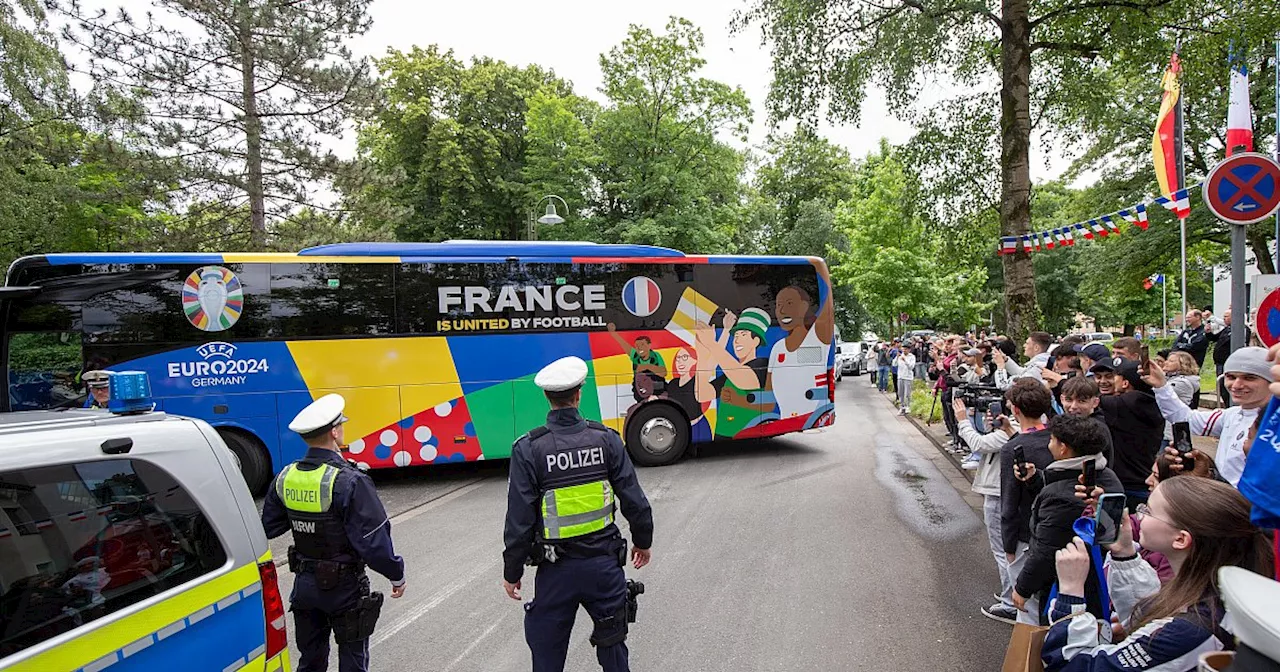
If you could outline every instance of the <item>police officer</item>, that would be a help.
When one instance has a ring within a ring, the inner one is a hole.
[[[534,383],[543,390],[552,407],[546,424],[515,441],[510,466],[508,508],[505,523],[504,588],[511,599],[520,600],[521,579],[525,562],[538,565],[534,600],[525,605],[525,636],[532,653],[532,672],[563,672],[573,623],[580,604],[595,622],[590,641],[596,648],[598,661],[605,672],[628,672],[627,625],[628,586],[623,568],[627,561],[626,543],[614,523],[615,497],[630,524],[634,546],[629,557],[637,570],[649,563],[653,529],[652,511],[618,433],[599,423],[583,419],[579,411],[580,390],[589,370],[581,358],[567,357],[549,364],[536,375]]]
[[[1219,569],[1219,583],[1230,629],[1239,642],[1230,667],[1212,669],[1225,669],[1229,672],[1280,672],[1280,583],[1238,567],[1229,566]]]
[[[109,385],[110,377],[109,372],[100,370],[92,370],[83,374],[82,379],[87,385],[89,396],[85,404],[85,408],[107,409],[110,395]]]
[[[301,410],[288,427],[302,436],[309,448],[303,458],[280,471],[266,497],[261,520],[270,539],[292,530],[294,543],[289,550],[290,569],[296,576],[291,596],[296,641],[300,651],[299,672],[320,672],[328,668],[330,631],[338,645],[340,672],[362,672],[369,669],[369,639],[382,602],[381,593],[371,593],[365,565],[392,581],[392,598],[399,598],[405,591],[404,561],[394,552],[388,517],[370,478],[342,458],[345,399],[330,393]]]

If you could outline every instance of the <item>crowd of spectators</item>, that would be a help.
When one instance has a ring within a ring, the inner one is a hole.
[[[1047,333],[1031,333],[1020,348],[1003,336],[952,335],[882,344],[876,351],[879,390],[894,385],[901,414],[908,411],[912,384],[930,384],[951,440],[947,448],[964,457],[962,467],[973,472],[972,490],[983,497],[983,518],[999,581],[996,603],[980,607],[983,615],[998,621],[1049,627],[1042,650],[1046,670],[1195,670],[1200,654],[1234,648],[1235,641],[1226,624],[1217,577],[1223,567],[1238,567],[1270,577],[1277,573],[1273,530],[1260,530],[1251,522],[1249,501],[1237,490],[1250,448],[1280,372],[1268,350],[1248,346],[1230,353],[1230,312],[1220,321],[1194,310],[1170,350],[1153,353],[1137,338],[1119,338],[1109,346],[1071,335],[1057,342]],[[1093,546],[1091,518],[1100,496],[1122,495],[1127,510],[1116,542]],[[1200,408],[1200,372],[1211,346],[1220,384],[1216,408]],[[1214,437],[1219,443],[1212,455],[1180,440],[1179,435]]]

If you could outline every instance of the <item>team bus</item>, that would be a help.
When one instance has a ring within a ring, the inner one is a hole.
[[[0,396],[4,411],[89,406],[84,377],[88,371],[144,371],[160,410],[207,420],[233,450],[250,488],[259,493],[275,472],[304,452],[306,446],[286,428],[290,419],[315,397],[337,391],[347,399],[349,458],[370,469],[509,457],[514,439],[543,422],[549,405],[531,380],[540,367],[571,354],[587,360],[591,373],[582,393],[582,413],[620,431],[637,464],[652,466],[674,462],[693,444],[720,439],[773,436],[832,423],[834,319],[830,278],[823,260],[809,257],[696,256],[661,247],[563,242],[454,241],[439,243],[357,243],[322,245],[293,254],[73,253],[23,257],[11,265],[0,298],[0,358],[7,370],[8,394]]]

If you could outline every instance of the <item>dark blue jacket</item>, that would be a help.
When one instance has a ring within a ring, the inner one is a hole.
[[[333,508],[343,522],[348,541],[358,554],[358,558],[334,558],[341,562],[362,562],[397,586],[404,582],[404,560],[394,552],[391,534],[391,524],[370,477],[345,461],[339,453],[326,449],[310,448],[304,459],[341,468],[333,487]],[[262,513],[262,522],[268,538],[278,537],[291,530],[287,510],[274,487],[268,490]]]
[[[571,437],[581,443],[581,432],[597,433],[596,439],[604,448],[608,477],[623,514],[629,522],[634,546],[643,549],[651,547],[654,527],[651,507],[638,481],[634,467],[618,433],[611,429],[591,426],[575,408],[553,409],[548,415],[546,427],[557,436]],[[523,574],[524,562],[529,556],[539,524],[541,498],[544,491],[541,480],[542,471],[532,458],[533,450],[531,438],[526,434],[514,443],[510,464],[508,504],[504,528],[504,579],[512,584],[518,582]],[[618,535],[617,526],[609,525],[605,529],[573,542],[581,552],[595,546],[597,551],[606,552]]]

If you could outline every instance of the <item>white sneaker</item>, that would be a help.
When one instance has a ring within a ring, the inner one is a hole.
[[[960,465],[963,470],[976,470],[980,465],[980,461],[969,460],[965,460]]]

